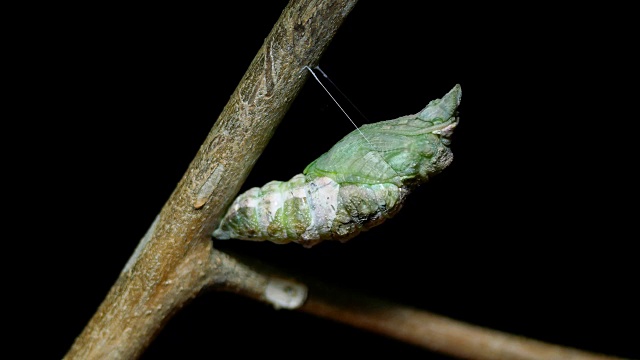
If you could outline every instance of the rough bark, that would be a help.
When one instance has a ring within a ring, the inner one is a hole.
[[[307,76],[304,66],[316,65],[333,36],[357,1],[353,0],[292,0],[284,10],[231,97],[199,151],[129,262],[97,311],[66,355],[66,359],[92,359],[96,358],[133,359],[139,357],[173,314],[208,285],[232,286],[242,293],[243,283],[255,283],[247,289],[264,287],[266,280],[212,247],[211,234],[223,212],[236,194],[306,80]]]

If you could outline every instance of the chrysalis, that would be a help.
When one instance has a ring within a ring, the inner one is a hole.
[[[258,241],[266,240],[281,244],[295,242],[310,247],[324,240],[349,240],[361,232],[380,224],[397,213],[411,190],[443,170],[451,163],[453,156],[449,147],[451,135],[458,122],[457,111],[461,97],[461,87],[457,85],[442,98],[431,101],[425,108],[416,114],[365,125],[347,135],[328,151],[306,167],[304,171],[286,182],[272,181],[260,188],[252,188],[235,199],[213,235],[217,239],[238,239]]]

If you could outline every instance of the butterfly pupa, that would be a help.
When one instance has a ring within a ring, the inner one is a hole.
[[[432,101],[423,109],[415,114],[365,125],[345,136],[329,150],[288,181],[272,181],[259,188],[252,188],[237,197],[228,209],[212,236],[218,239],[237,239],[257,241],[269,241],[280,244],[294,242],[310,247],[324,240],[346,241],[394,216],[400,209],[407,195],[415,188],[443,170],[452,162],[453,156],[450,146],[450,138],[459,120],[457,110],[461,100],[461,86],[456,84],[444,97]]]

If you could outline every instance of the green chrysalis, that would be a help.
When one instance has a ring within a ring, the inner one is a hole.
[[[453,159],[449,139],[458,122],[457,111],[461,97],[461,87],[457,85],[441,99],[433,100],[422,110],[416,114],[365,125],[344,137],[329,150],[306,167],[304,171],[286,182],[272,181],[260,188],[252,188],[235,199],[213,235],[217,239],[238,239],[258,241],[268,240],[280,244],[294,242],[310,247],[324,240],[346,241],[394,216],[400,209],[405,198],[413,188],[427,181],[447,167]]]

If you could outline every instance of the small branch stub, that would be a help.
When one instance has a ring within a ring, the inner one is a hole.
[[[270,303],[277,309],[295,309],[300,307],[306,300],[308,292],[308,288],[303,284],[280,278],[271,278],[266,288],[264,293],[266,300]]]

